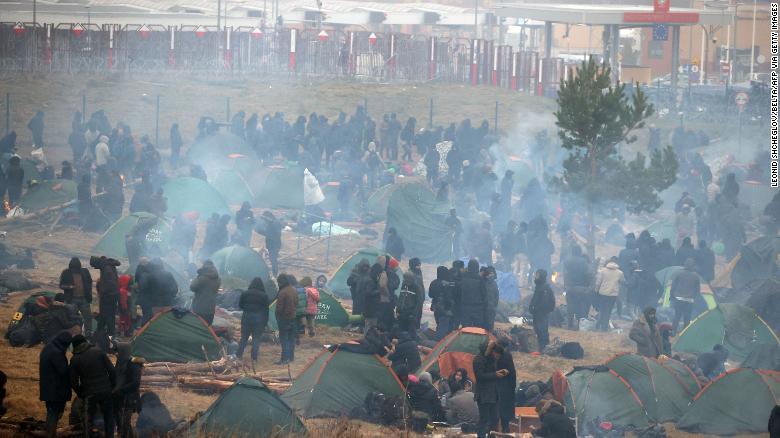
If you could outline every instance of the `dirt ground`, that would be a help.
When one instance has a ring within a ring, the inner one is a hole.
[[[549,113],[554,105],[551,101],[507,93],[503,90],[440,85],[394,86],[378,84],[332,83],[276,84],[245,81],[211,83],[185,78],[137,78],[126,80],[111,76],[97,79],[71,78],[24,78],[5,80],[0,84],[0,95],[11,93],[11,128],[17,130],[22,152],[29,152],[30,137],[25,125],[38,109],[46,111],[47,156],[53,164],[70,157],[67,140],[72,112],[81,109],[81,96],[87,95],[87,114],[103,107],[113,123],[119,119],[129,124],[136,134],[155,136],[155,96],[160,95],[160,146],[166,148],[169,124],[179,122],[186,137],[194,132],[198,117],[205,114],[224,119],[228,96],[231,110],[246,109],[249,114],[284,111],[288,116],[313,112],[324,113],[331,119],[342,109],[350,112],[368,96],[369,111],[376,120],[387,112],[397,112],[400,118],[416,116],[420,125],[427,123],[430,99],[434,99],[434,119],[437,124],[470,117],[477,123],[486,117],[493,123],[495,104],[499,101],[499,125],[506,128],[531,113]],[[45,290],[56,290],[59,274],[72,256],[87,257],[100,236],[62,227],[51,227],[51,217],[24,222],[16,220],[0,221],[0,230],[9,232],[5,242],[15,249],[32,249],[38,266],[28,274]],[[616,353],[633,350],[634,346],[627,336],[627,322],[621,322],[622,333],[597,334],[551,328],[551,338],[579,342],[585,350],[585,357],[579,361],[517,353],[514,357],[519,380],[546,380],[556,368],[566,371],[577,365],[602,363]],[[331,274],[352,253],[360,248],[380,245],[377,241],[360,236],[333,237],[329,242],[285,232],[281,268],[297,277]],[[44,404],[38,401],[38,356],[41,348],[11,348],[4,340],[0,345],[0,367],[8,376],[6,404],[8,411],[6,418],[17,420],[27,417],[44,418]],[[351,437],[400,436],[400,431],[384,429],[358,422],[307,421],[313,436]],[[325,345],[355,338],[355,334],[337,330],[322,330],[315,338],[303,338],[288,373],[295,377]],[[160,390],[161,397],[175,418],[186,419],[207,408],[216,397],[173,389]],[[286,372],[273,364],[281,354],[279,345],[263,344],[257,374]],[[9,321],[26,294],[16,294],[7,303],[0,303],[0,321]],[[425,264],[424,270],[426,281],[435,278],[435,266]],[[258,249],[264,247],[263,238],[255,235],[251,245]],[[672,431],[670,436],[687,437],[691,435]],[[341,225],[358,229],[364,225],[346,223]],[[372,227],[381,235],[383,226],[379,224]],[[0,334],[5,334],[5,324],[0,324]],[[198,241],[205,231],[200,227]]]

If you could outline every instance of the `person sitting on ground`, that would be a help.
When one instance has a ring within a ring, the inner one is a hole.
[[[576,438],[577,436],[573,422],[566,414],[564,406],[556,400],[542,400],[535,407],[541,421],[541,428],[532,431],[535,437],[562,438]]]
[[[398,339],[394,340],[388,357],[392,364],[391,367],[396,374],[402,365],[410,370],[415,370],[420,367],[421,361],[416,342],[409,332],[399,332]]]
[[[157,394],[153,392],[145,392],[141,397],[141,401],[142,409],[136,421],[136,434],[137,438],[149,438],[165,436],[171,431],[175,429],[176,425],[168,409],[162,402]]]
[[[479,421],[479,410],[472,391],[472,383],[468,380],[463,380],[462,383],[457,383],[451,386],[452,393],[446,399],[445,411],[447,424],[456,425],[467,423],[475,426]]]
[[[720,344],[716,344],[711,352],[701,353],[697,359],[697,366],[701,371],[703,376],[707,379],[711,380],[725,372],[725,362],[728,358],[729,352],[727,348]]]
[[[439,400],[438,393],[432,383],[432,377],[429,372],[424,372],[419,375],[417,382],[413,382],[408,385],[408,391],[410,403],[412,410],[424,413],[428,417],[428,422],[442,420],[443,414],[441,404]]]

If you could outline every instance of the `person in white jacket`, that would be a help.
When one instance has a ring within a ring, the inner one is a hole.
[[[597,328],[602,331],[608,331],[611,313],[625,281],[624,274],[620,269],[616,257],[612,257],[603,268],[599,269],[596,279],[597,304],[598,316]]]

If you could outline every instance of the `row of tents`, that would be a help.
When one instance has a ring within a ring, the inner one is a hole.
[[[682,363],[669,358],[653,359],[626,352],[615,356],[600,366],[577,367],[565,377],[564,403],[570,415],[576,417],[579,433],[585,433],[589,425],[608,423],[621,428],[645,429],[655,424],[675,422],[678,429],[694,433],[721,435],[764,432],[770,410],[780,402],[780,373],[772,370],[741,368],[730,370],[703,386],[692,371]],[[336,348],[323,350],[298,376],[290,389],[278,397],[258,382],[248,379],[241,380],[223,394],[193,426],[193,433],[213,431],[252,433],[257,436],[268,436],[271,426],[291,431],[304,428],[298,416],[305,418],[338,417],[351,414],[362,406],[368,394],[375,392],[404,400],[405,389],[386,361],[375,355],[359,354]],[[418,372],[438,370],[445,375],[471,361],[480,344],[491,336],[483,329],[465,328],[448,334],[427,356]]]

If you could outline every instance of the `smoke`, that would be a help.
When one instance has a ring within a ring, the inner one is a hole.
[[[503,175],[506,170],[513,170],[515,174],[515,180],[519,187],[525,186],[531,178],[541,176],[534,171],[534,163],[541,162],[551,163],[550,157],[558,155],[561,149],[557,141],[557,129],[555,125],[555,118],[553,114],[548,112],[525,112],[517,115],[516,121],[507,134],[501,138],[488,149],[495,162],[495,171],[498,176]],[[548,142],[544,149],[538,148],[536,136],[540,132],[546,130]]]

